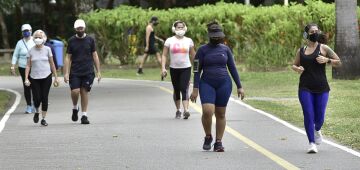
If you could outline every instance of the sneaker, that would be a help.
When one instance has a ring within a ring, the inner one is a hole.
[[[142,68],[139,68],[137,72],[137,76],[138,75],[144,74],[142,70]]]
[[[184,115],[184,119],[188,119],[190,116],[190,114],[187,110],[185,113],[184,111],[183,117]]]
[[[44,120],[46,119],[42,119],[41,121],[41,125],[46,126],[48,126],[48,123]]]
[[[77,109],[72,109],[72,121],[76,122],[78,120],[78,116],[79,108]]]
[[[36,109],[34,105],[31,106],[32,113],[35,113],[36,111]]]
[[[176,116],[175,117],[176,119],[180,119],[181,117],[181,112],[180,111],[176,111]]]
[[[204,150],[210,150],[211,148],[211,144],[213,139],[211,135],[209,136],[205,136],[204,140],[203,149]]]
[[[318,151],[316,146],[315,143],[310,143],[310,147],[307,152],[308,153],[317,153]]]
[[[39,113],[35,113],[33,119],[34,123],[38,123],[39,119]]]
[[[222,142],[220,141],[218,141],[214,143],[214,150],[213,148],[214,152],[224,152],[224,147],[222,146]]]
[[[81,124],[90,124],[90,123],[87,116],[83,115],[81,118]]]
[[[315,134],[314,132],[315,138],[315,144],[320,145],[322,142],[322,138],[323,140],[322,134],[320,130],[318,131],[315,130]]]
[[[28,114],[33,113],[33,110],[31,105],[27,105],[25,110],[25,114]]]

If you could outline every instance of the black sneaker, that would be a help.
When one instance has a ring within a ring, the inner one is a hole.
[[[87,116],[83,115],[81,118],[81,124],[90,124],[90,123]]]
[[[190,113],[187,111],[183,113],[184,119],[188,119],[190,117]]]
[[[218,141],[214,143],[214,152],[224,152],[224,147],[222,146],[222,142],[220,141]]]
[[[206,150],[210,150],[211,148],[211,144],[213,139],[211,135],[206,135],[208,136],[205,136],[204,140],[203,149]]]
[[[72,109],[72,121],[76,122],[78,120],[78,116],[79,108],[77,109]]]
[[[176,116],[175,117],[176,119],[180,119],[181,117],[181,112],[180,111],[176,111]]]
[[[39,119],[39,113],[35,113],[33,117],[33,119],[34,123],[38,123]]]
[[[138,68],[137,75],[139,75],[144,74],[142,70],[142,68]]]
[[[46,126],[48,126],[48,123],[44,120],[46,119],[42,119],[41,121],[41,125]]]

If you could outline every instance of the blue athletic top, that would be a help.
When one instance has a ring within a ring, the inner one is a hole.
[[[237,71],[232,53],[229,47],[223,44],[214,45],[210,44],[206,44],[201,46],[197,51],[194,59],[199,61],[198,70],[199,71],[194,73],[194,88],[198,88],[199,86],[200,75],[201,75],[201,79],[206,80],[222,80],[229,77],[228,70],[229,68],[230,73],[236,84],[237,88],[241,88],[240,78]]]

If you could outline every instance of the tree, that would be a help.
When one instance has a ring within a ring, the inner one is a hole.
[[[360,54],[359,29],[357,15],[356,11],[357,7],[357,0],[335,0],[336,10],[336,24],[335,51],[341,59],[342,63],[342,67],[333,69],[333,78],[340,79],[354,79],[360,77]]]
[[[0,24],[2,39],[2,41],[4,48],[10,48],[9,42],[8,41],[8,37],[7,28],[6,24],[4,20],[4,14],[9,13],[10,13],[11,10],[14,9],[19,2],[19,0],[1,0],[0,3]]]

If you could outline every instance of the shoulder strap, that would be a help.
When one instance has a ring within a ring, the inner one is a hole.
[[[29,50],[23,38],[22,41],[25,46],[27,50],[28,52]]]

